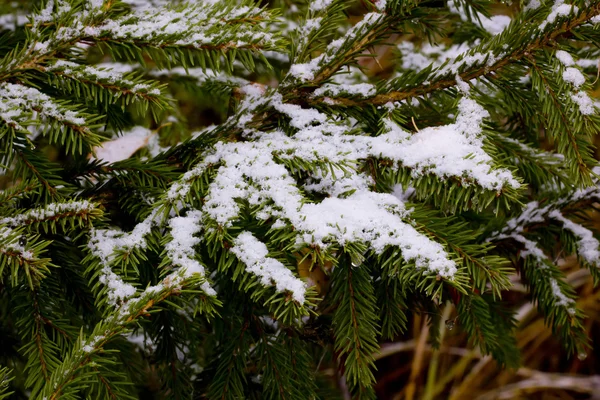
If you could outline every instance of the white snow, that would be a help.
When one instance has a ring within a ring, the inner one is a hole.
[[[290,292],[294,300],[300,304],[304,303],[305,299],[306,283],[295,277],[292,272],[279,261],[268,256],[268,250],[265,244],[261,242],[249,232],[245,231],[238,235],[234,242],[234,246],[229,250],[234,254],[246,265],[246,270],[258,277],[262,285],[267,286],[274,286],[278,292]]]
[[[373,2],[376,9],[380,12],[384,12],[387,5],[387,1],[389,0],[376,0]]]
[[[195,251],[194,247],[202,240],[194,235],[201,231],[202,212],[193,210],[188,212],[185,217],[180,216],[169,219],[169,226],[172,240],[167,243],[165,249],[169,258],[175,265],[179,266],[184,278],[190,277],[195,273],[205,278],[205,268],[195,257]],[[216,291],[205,281],[201,287],[207,295],[213,296],[216,295]]]
[[[485,30],[491,34],[496,35],[500,33],[510,24],[511,20],[510,16],[500,15],[495,15],[488,18],[484,15],[475,11],[473,20],[472,22],[481,26]],[[450,12],[459,15],[462,21],[469,21],[469,17],[465,12],[463,8],[458,8],[453,0],[448,0],[447,4]]]
[[[304,109],[300,106],[295,104],[285,103],[282,101],[282,97],[278,92],[272,96],[271,104],[276,110],[290,117],[291,119],[291,125],[296,128],[305,128],[309,125],[315,123],[325,123],[327,116],[314,109]]]
[[[459,89],[463,94],[468,94],[470,90],[470,85],[462,80],[458,74],[455,77],[456,82]]]
[[[496,35],[504,31],[508,26],[512,20],[509,16],[503,15],[495,15],[488,18],[480,14],[481,27],[491,34]]]
[[[145,220],[137,224],[129,234],[116,230],[108,230],[92,229],[88,247],[93,255],[99,259],[102,270],[99,281],[107,287],[107,295],[109,304],[116,306],[123,302],[130,301],[136,294],[136,288],[132,285],[123,281],[121,277],[112,271],[111,266],[114,262],[117,251],[131,251],[136,248],[144,249],[148,246],[144,237],[150,233],[152,227],[160,223],[160,214],[157,207]],[[172,238],[165,246],[165,250],[170,260],[177,266],[161,284],[149,287],[139,295],[151,294],[180,285],[183,279],[189,278],[195,274],[205,277],[204,267],[194,257],[195,253],[194,246],[201,240],[193,235],[201,231],[201,213],[197,211],[189,211],[185,217],[172,217],[168,222]],[[208,295],[213,296],[217,294],[206,280],[200,287]]]
[[[539,29],[544,30],[546,26],[551,25],[555,22],[558,17],[564,17],[568,16],[572,14],[577,14],[580,9],[576,6],[564,3],[564,0],[555,0],[553,5],[551,11],[545,20],[540,24]]]
[[[371,179],[355,170],[361,161],[370,157],[387,158],[406,167],[413,168],[415,175],[430,173],[445,179],[451,176],[463,180],[465,185],[476,184],[492,190],[500,190],[506,186],[518,187],[520,183],[505,169],[492,169],[492,159],[482,150],[481,125],[488,113],[472,99],[461,98],[456,122],[445,126],[425,128],[416,133],[411,134],[389,120],[383,133],[376,137],[346,133],[351,127],[335,123],[316,110],[284,103],[279,95],[268,95],[262,90],[245,89],[247,108],[256,103],[269,104],[290,118],[290,125],[298,130],[291,136],[280,131],[262,132],[251,141],[221,142],[203,156],[203,161],[172,185],[166,198],[174,203],[185,199],[193,181],[211,166],[216,166],[216,174],[209,186],[203,209],[204,216],[225,227],[232,226],[240,211],[237,198],[244,198],[253,206],[261,207],[256,217],[266,220],[272,217],[274,228],[294,225],[298,244],[315,244],[326,248],[332,242],[343,244],[358,241],[365,243],[375,252],[382,252],[388,246],[398,246],[408,261],[414,261],[419,268],[451,278],[457,269],[449,259],[442,246],[416,231],[406,220],[410,220],[409,213],[398,198],[390,194],[374,193],[370,191]],[[332,196],[317,204],[306,203],[296,183],[285,166],[275,160],[291,160],[296,158],[309,162],[327,162],[339,166],[328,172],[312,172],[304,190],[324,192]]]
[[[405,260],[414,262],[417,268],[451,279],[457,271],[454,261],[450,260],[442,245],[427,238],[408,223],[403,221],[403,217],[408,217],[409,213],[405,208],[403,203],[391,194],[358,191],[347,198],[328,198],[317,204],[304,204],[300,211],[302,217],[294,226],[302,232],[302,241],[309,243],[314,243],[325,246],[328,241],[333,239],[342,245],[353,242],[360,242],[368,244],[377,253],[381,253],[389,246],[399,247],[402,252],[402,256]]]
[[[28,16],[20,12],[15,13],[7,14],[0,15],[0,27],[1,29],[14,31],[16,27],[24,26],[28,21]]]
[[[376,93],[376,89],[374,85],[366,83],[360,83],[358,84],[347,84],[343,85],[331,84],[327,84],[323,85],[314,91],[313,94],[315,96],[323,96],[327,95],[332,96],[337,96],[341,94],[353,95],[357,95],[363,97],[368,97],[372,96]]]
[[[163,7],[170,2],[167,0],[121,0],[125,3],[131,6],[136,9],[147,9],[154,8]],[[208,1],[204,1],[205,3]]]
[[[147,244],[144,238],[150,231],[152,227],[156,222],[156,214],[154,211],[143,221],[135,226],[131,233],[125,233],[117,230],[103,229],[92,229],[90,233],[90,239],[88,243],[88,247],[92,255],[99,259],[102,270],[98,280],[107,287],[107,296],[109,304],[116,306],[136,294],[136,288],[132,285],[123,281],[123,279],[112,271],[111,266],[114,260],[116,251],[130,251],[136,248],[146,248]]]
[[[575,88],[578,88],[585,83],[585,78],[583,74],[582,74],[580,70],[574,67],[567,67],[563,73],[563,79],[567,82],[572,83]]]
[[[11,217],[6,217],[0,220],[0,224],[5,224],[15,227],[24,225],[39,221],[49,220],[62,214],[76,214],[96,209],[96,205],[88,200],[82,200],[80,201],[73,201],[61,203],[51,203],[41,208],[32,209],[24,213]]]
[[[593,68],[591,67],[598,69],[599,62],[600,60],[596,59],[579,59],[576,61],[576,65],[584,69],[589,68]]]
[[[556,279],[549,279],[552,291],[555,298],[555,302],[556,306],[561,306],[566,308],[570,314],[575,314],[575,309],[573,308],[575,301],[564,294],[561,289]]]
[[[37,260],[32,251],[30,250],[26,250],[26,246],[21,245],[19,242],[19,236],[15,235],[15,231],[9,227],[0,225],[0,252],[5,253],[9,252],[22,259],[29,261],[33,261]]]
[[[565,228],[572,232],[576,236],[579,238],[578,247],[578,254],[589,264],[600,268],[600,244],[596,238],[593,235],[592,231],[566,218],[558,210],[554,210],[549,213],[549,217],[553,218],[561,222]]]
[[[447,60],[453,60],[470,49],[469,45],[466,43],[454,44],[449,47],[443,46],[437,46],[426,43],[417,49],[413,43],[408,41],[403,41],[397,46],[402,55],[402,69],[407,70],[414,70],[419,71],[427,67],[431,64],[436,67],[440,66]]]
[[[325,9],[330,6],[333,1],[334,0],[313,0],[310,5],[310,10],[315,12],[324,10]]]
[[[553,276],[546,263],[549,262],[548,258],[535,242],[524,237],[521,233],[524,228],[524,224],[544,220],[542,215],[549,211],[547,207],[539,209],[537,202],[531,202],[525,208],[524,212],[517,218],[509,221],[502,233],[493,235],[490,239],[499,240],[509,238],[513,239],[522,244],[525,249],[519,252],[519,257],[523,259],[530,258],[543,274],[543,278],[547,281],[551,288],[554,299],[554,304],[565,308],[568,313],[572,315],[576,312],[574,300],[566,296],[562,291],[557,281]]]
[[[23,85],[4,82],[0,84],[0,118],[7,124],[12,126],[16,129],[25,130],[24,124],[30,120],[32,112],[36,111],[41,119],[45,118],[52,119],[78,126],[84,127],[88,122],[76,112],[58,103],[53,99],[47,95],[32,87],[28,87]]]
[[[594,103],[587,93],[583,91],[576,92],[578,93],[571,94],[571,98],[579,107],[581,114],[586,115],[590,115],[595,112],[595,108]]]
[[[555,53],[557,58],[564,66],[569,67],[575,65],[575,63],[571,54],[563,50],[559,50]]]
[[[403,186],[400,184],[396,184],[393,189],[392,194],[402,202],[404,203],[410,200],[413,195],[414,195],[415,191],[414,187],[409,187],[405,190]]]
[[[541,5],[541,4],[540,0],[530,0],[524,8],[524,11],[527,11],[536,9],[540,7]]]
[[[106,63],[95,66],[84,65],[80,65],[73,62],[62,60],[58,60],[54,63],[46,68],[50,71],[56,71],[67,77],[75,79],[80,79],[113,85],[121,87],[121,91],[127,91],[137,95],[161,95],[160,89],[151,88],[150,84],[144,83],[136,83],[125,77],[125,74],[132,72],[137,66],[132,64],[112,63]]]
[[[101,161],[112,163],[127,159],[140,149],[148,145],[150,139],[155,133],[146,128],[139,126],[133,128],[128,132],[119,137],[109,141],[103,142],[100,146],[94,147],[95,156],[94,158]]]
[[[160,77],[164,76],[179,77],[184,77],[195,80],[196,84],[201,87],[209,83],[219,82],[234,87],[238,87],[248,85],[250,84],[248,80],[235,76],[229,75],[224,71],[219,72],[206,68],[191,68],[175,67],[170,69],[158,70],[151,70],[147,73],[152,76]]]
[[[275,46],[275,41],[271,33],[260,28],[260,24],[255,28],[252,24],[239,23],[245,19],[260,18],[269,19],[268,14],[259,8],[251,8],[247,6],[230,7],[221,7],[215,2],[190,3],[183,9],[177,9],[165,7],[155,8],[137,8],[132,13],[118,19],[105,21],[102,25],[89,32],[91,36],[101,37],[105,35],[115,39],[150,41],[156,41],[178,46],[192,46],[198,48],[225,43],[227,47],[238,48],[250,46],[258,46],[269,48]],[[238,26],[235,35],[231,29],[224,29],[225,26]]]
[[[457,75],[460,69],[466,66],[471,67],[478,65],[484,65],[490,67],[494,65],[498,60],[502,58],[503,54],[496,55],[491,52],[486,53],[476,52],[470,52],[468,51],[455,57],[448,59],[448,63],[439,68],[435,73],[438,77],[444,76],[450,73],[454,75]],[[444,55],[444,57],[448,55]]]
[[[384,14],[377,12],[372,12],[367,14],[342,37],[329,43],[325,52],[305,63],[294,63],[290,68],[289,75],[297,80],[302,82],[314,80],[320,70],[337,57],[341,48],[345,48],[353,44],[357,37],[359,37],[382,21]]]

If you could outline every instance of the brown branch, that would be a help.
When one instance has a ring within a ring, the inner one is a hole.
[[[46,179],[44,179],[35,166],[29,162],[29,161],[22,151],[17,151],[17,155],[24,163],[27,167],[35,176],[38,180],[40,182],[45,186],[52,198],[57,199],[57,190],[51,185],[49,183]]]
[[[74,217],[80,217],[86,221],[90,221],[93,215],[93,211],[97,209],[94,208],[89,210],[73,211],[66,211],[62,213],[57,213],[50,217],[42,219],[32,218],[21,220],[19,220],[19,226],[24,225],[29,225],[35,223],[46,221],[55,221],[59,220],[63,218]]]
[[[44,357],[43,341],[41,335],[42,326],[41,322],[42,320],[41,313],[39,309],[39,304],[37,298],[37,292],[33,291],[32,295],[34,298],[33,302],[34,308],[34,316],[35,324],[36,328],[34,333],[35,337],[36,346],[38,350],[38,354],[43,377],[45,381],[48,381],[49,379],[48,369]]]
[[[10,202],[11,200],[20,196],[37,188],[38,185],[37,182],[33,182],[18,190],[16,190],[12,193],[8,193],[8,194],[2,201],[6,203]],[[10,191],[10,188],[6,190]]]

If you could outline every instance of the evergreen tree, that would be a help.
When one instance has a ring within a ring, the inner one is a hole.
[[[0,277],[0,398],[65,399],[159,398],[180,399],[332,399],[339,395],[338,382],[322,372],[330,366],[355,398],[374,399],[374,357],[381,343],[405,333],[409,314],[424,314],[435,346],[440,323],[465,333],[472,344],[507,368],[520,365],[511,287],[519,278],[565,351],[583,358],[591,346],[574,291],[556,262],[574,253],[596,282],[600,276],[600,244],[588,220],[600,197],[592,138],[600,128],[596,102],[590,96],[600,54],[600,0],[569,0],[492,3],[469,0],[362,0],[362,4],[338,0],[297,1],[207,0],[184,2],[129,0],[50,0],[30,3],[0,2]],[[349,18],[348,9],[362,10],[360,18]]]

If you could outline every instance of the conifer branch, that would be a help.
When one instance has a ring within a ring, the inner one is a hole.
[[[27,180],[29,181],[24,181],[17,185],[13,187],[0,191],[0,203],[5,206],[16,200],[29,197],[31,195],[39,188],[39,182],[32,180]]]
[[[514,63],[547,46],[554,41],[600,14],[600,4],[594,1],[580,12],[567,19],[557,28],[539,35],[537,26],[525,25],[527,29],[523,31],[516,28],[517,22],[501,36],[494,36],[466,54],[464,58],[469,55],[481,54],[484,49],[494,48],[500,39],[504,42],[514,42],[513,49],[492,63],[476,64],[472,68],[467,67],[456,74],[462,81],[467,82],[480,77],[493,74],[508,65]],[[369,105],[379,106],[412,98],[456,86],[458,82],[456,77],[447,77],[448,73],[439,73],[440,71],[434,70],[431,75],[422,79],[427,84],[409,85],[406,89],[396,90],[391,90],[361,99],[354,99],[342,97],[329,97],[329,106],[352,107],[363,107]],[[318,106],[325,100],[319,97],[313,98],[303,95],[296,95],[300,100],[290,100],[293,101],[304,101],[311,105]],[[524,44],[520,39],[524,37],[531,38]],[[483,59],[489,60],[488,56]],[[460,62],[460,58],[456,60]]]
[[[564,358],[573,353],[583,359],[591,344],[584,314],[589,304],[584,278],[600,281],[600,243],[597,226],[589,221],[600,197],[593,138],[600,130],[599,108],[590,82],[596,76],[600,19],[600,1],[563,0],[514,4],[516,14],[472,0],[427,3],[419,0],[368,0],[349,8],[342,0],[313,0],[307,4],[257,1],[44,0],[37,8],[26,4],[0,5],[0,298],[0,341],[17,350],[2,353],[15,378],[5,385],[8,370],[0,367],[0,400],[11,391],[37,399],[124,398],[154,397],[226,399],[334,398],[341,393],[372,400],[384,392],[387,371],[374,372],[380,343],[420,334],[408,396],[440,396],[470,363],[473,345],[505,367],[520,364],[517,339],[525,311],[536,306],[550,333],[562,346]],[[445,351],[433,357],[425,387],[418,387],[422,349],[443,347],[451,340],[451,355],[464,357],[445,373]],[[567,278],[575,267],[585,268],[575,284]],[[465,380],[468,384],[487,362],[486,357]],[[415,314],[426,314],[425,324],[411,322]]]
[[[130,300],[116,316],[112,315],[99,322],[91,333],[85,336],[80,335],[79,342],[55,370],[50,377],[50,383],[37,396],[46,396],[50,399],[56,399],[66,397],[72,397],[75,392],[76,387],[82,384],[81,378],[77,375],[80,370],[94,362],[102,362],[102,357],[94,357],[102,351],[103,347],[116,336],[127,332],[129,326],[148,313],[154,307],[175,294],[185,291],[187,287],[193,287],[199,283],[198,277],[192,276],[187,277],[183,274],[176,274],[167,276],[156,286],[148,289],[137,297]],[[205,310],[209,315],[212,311],[210,307]]]

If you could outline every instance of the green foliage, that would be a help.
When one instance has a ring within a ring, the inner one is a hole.
[[[481,354],[492,356],[502,367],[518,368],[516,307],[531,300],[568,355],[586,353],[591,345],[577,298],[559,263],[572,254],[596,284],[600,279],[600,244],[589,216],[600,196],[594,138],[600,129],[597,107],[590,96],[598,70],[589,61],[600,56],[600,2],[577,0],[567,4],[511,2],[510,17],[495,19],[496,2],[453,0],[447,4],[409,0],[327,1],[185,1],[48,0],[27,4],[0,2],[0,293],[0,342],[10,344],[0,357],[0,399],[304,399],[377,398],[377,355],[384,343],[409,335],[413,315],[426,315],[431,347],[437,350],[454,325]],[[524,282],[529,298],[511,293],[518,278]]]

